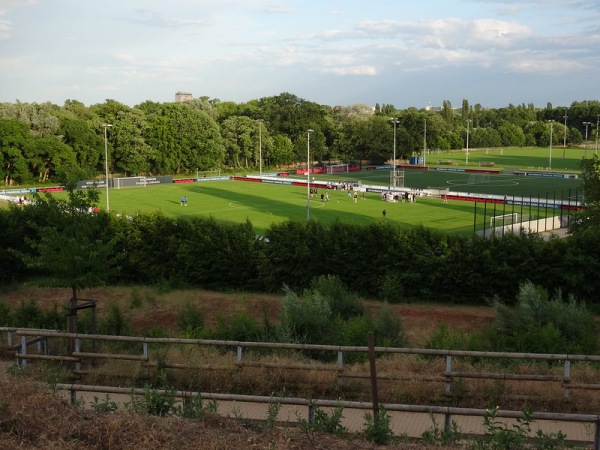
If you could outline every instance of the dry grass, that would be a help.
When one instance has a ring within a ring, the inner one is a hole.
[[[0,372],[0,448],[64,449],[195,448],[220,449],[249,448],[305,449],[335,448],[342,450],[380,448],[360,439],[342,440],[329,435],[319,436],[317,440],[298,429],[281,429],[245,428],[238,422],[220,418],[196,421],[173,418],[161,419],[137,416],[123,412],[106,414],[75,409],[32,381],[21,378],[3,379]],[[157,380],[157,374],[166,362],[191,366],[190,368],[166,369],[170,385],[193,391],[273,395],[303,396],[351,400],[368,400],[370,395],[368,380],[346,379],[340,385],[334,363],[315,363],[294,352],[271,354],[244,352],[245,363],[314,364],[313,370],[235,366],[235,354],[220,349],[174,346],[151,348],[151,366],[125,361],[107,362],[77,382],[142,387]],[[521,410],[527,404],[537,411],[584,412],[597,411],[600,407],[600,393],[574,390],[566,399],[560,382],[548,383],[525,381],[467,379],[453,382],[451,395],[444,395],[444,360],[410,355],[391,355],[377,360],[378,373],[403,376],[411,379],[379,381],[379,401],[391,403],[430,404],[482,408],[494,403],[505,409]],[[157,325],[167,332],[175,332],[178,313],[186,303],[191,302],[201,310],[207,326],[214,326],[220,317],[227,317],[237,312],[246,312],[261,321],[265,314],[275,323],[280,312],[281,296],[239,293],[230,294],[201,291],[175,291],[159,293],[149,288],[111,288],[87,290],[80,296],[97,300],[99,315],[105,314],[111,302],[117,304],[133,323],[135,334],[142,334]],[[481,329],[493,320],[492,310],[487,307],[406,304],[391,306],[391,310],[401,318],[411,346],[420,347],[442,322],[452,331]],[[0,298],[14,307],[22,300],[36,300],[42,308],[65,305],[71,293],[66,290],[25,286],[0,294]],[[542,363],[514,366],[506,369],[490,362],[453,359],[453,370],[494,373],[501,372],[537,374],[548,369]],[[36,363],[30,367],[32,375],[47,382],[62,380],[69,374],[63,367]],[[600,383],[599,372],[593,364],[580,363],[572,368],[573,382]],[[345,370],[357,373],[369,373],[368,363],[345,366]],[[372,313],[382,305],[378,302],[367,301],[366,306]],[[388,448],[422,449],[419,445],[399,444]],[[561,377],[563,367],[554,367],[549,373]],[[425,384],[426,378],[437,379]]]
[[[246,426],[238,420],[220,417],[209,417],[203,420],[192,420],[173,417],[160,418],[122,412],[104,413],[73,407],[50,391],[47,386],[22,377],[2,376],[0,380],[0,447],[4,450],[28,449],[35,450],[129,450],[135,448],[147,450],[174,448],[182,450],[200,448],[204,450],[275,449],[285,450],[322,449],[357,450],[393,449],[418,450],[427,449],[423,445],[405,443],[386,446],[376,445],[358,436],[344,438],[322,433],[315,434],[305,432],[298,428]]]

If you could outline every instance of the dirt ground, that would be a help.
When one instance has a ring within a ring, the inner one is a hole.
[[[0,404],[9,405],[0,411],[0,429],[3,423],[3,411],[15,411],[20,415],[14,423],[18,424],[16,436],[9,432],[0,437],[0,447],[9,449],[68,448],[94,449],[104,448],[114,450],[138,447],[146,449],[174,448],[187,449],[197,448],[200,441],[204,449],[263,449],[270,448],[286,450],[319,449],[355,450],[362,449],[388,449],[421,450],[431,448],[418,443],[396,443],[392,445],[381,446],[357,437],[341,438],[328,434],[307,433],[297,428],[277,428],[270,430],[242,426],[236,421],[227,419],[195,421],[162,421],[159,426],[155,420],[140,420],[126,416],[106,415],[90,412],[73,415],[63,400],[54,398],[50,393],[33,392],[31,398],[24,394],[32,389],[15,389],[17,381],[6,374],[6,368],[13,363],[6,361],[0,364],[0,392],[21,392],[21,397],[1,395]],[[278,321],[282,296],[250,293],[222,293],[206,291],[174,291],[159,293],[154,289],[142,287],[108,287],[88,290],[79,293],[82,300],[96,300],[98,314],[103,315],[113,303],[119,306],[132,322],[136,334],[141,334],[155,326],[175,331],[179,310],[190,301],[202,311],[206,327],[212,327],[220,319],[242,311],[261,321],[265,315],[272,321]],[[451,330],[468,330],[479,329],[493,320],[491,307],[483,307],[428,304],[391,305],[391,311],[400,317],[411,346],[421,346],[443,321]],[[42,308],[56,307],[60,309],[67,305],[71,292],[67,289],[49,289],[32,286],[21,286],[0,293],[0,300],[14,308],[22,302],[33,300]],[[51,405],[44,407],[45,414],[30,416],[24,412],[34,401],[38,406],[42,398]],[[372,313],[382,306],[380,302],[365,301],[367,307]],[[64,417],[70,417],[70,421],[57,431],[55,425]],[[81,429],[85,429],[84,440],[73,443],[72,436],[81,434]],[[36,432],[36,437],[25,431],[29,427]],[[27,424],[30,419],[35,426]],[[439,450],[445,447],[434,446]]]
[[[133,325],[135,334],[141,334],[158,325],[165,331],[175,331],[179,312],[188,302],[201,309],[206,327],[214,327],[219,318],[231,317],[233,314],[243,312],[260,321],[266,316],[273,322],[277,322],[280,314],[282,295],[247,293],[227,293],[197,290],[177,290],[161,293],[151,288],[143,287],[108,287],[85,290],[78,295],[83,300],[92,299],[96,301],[98,316],[104,315],[111,304],[116,304],[127,316]],[[408,303],[410,304],[391,304],[390,308],[402,321],[410,346],[417,347],[423,345],[427,338],[444,322],[450,330],[472,330],[481,329],[493,321],[493,309],[488,306],[475,306]],[[70,289],[49,289],[32,286],[21,286],[0,294],[0,300],[5,302],[13,308],[23,301],[33,300],[43,308],[49,308],[55,305],[60,309],[66,306],[71,296]],[[368,311],[375,312],[381,307],[382,302],[365,300]]]

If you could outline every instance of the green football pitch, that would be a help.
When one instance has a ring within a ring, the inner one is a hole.
[[[307,187],[240,181],[204,181],[200,182],[119,189],[111,189],[109,195],[111,211],[128,215],[142,213],[159,212],[169,217],[190,217],[213,218],[219,222],[240,223],[247,220],[251,222],[257,233],[262,234],[272,224],[292,218],[307,220]],[[316,196],[310,197],[310,217],[328,225],[337,220],[351,223],[362,224],[374,221],[389,220],[408,226],[420,225],[449,233],[468,234],[473,233],[475,212],[474,208],[482,207],[469,201],[451,201],[445,203],[439,198],[418,197],[415,203],[402,202],[394,203],[384,202],[378,193],[360,193],[356,202],[346,192],[339,190],[328,190],[329,202],[321,201],[320,195],[326,191],[322,188]],[[573,197],[579,185],[579,180],[499,175],[480,177],[458,172],[449,172],[405,170],[404,186],[417,189],[426,188],[449,188],[451,192],[467,192],[513,196],[525,196],[555,198]],[[346,181],[360,181],[366,185],[389,186],[390,170],[363,170],[333,175],[316,175],[315,180]],[[106,205],[105,192],[101,190],[101,206]],[[187,206],[182,206],[180,200],[185,195],[188,199]],[[303,176],[293,175],[288,178],[306,180]],[[386,220],[381,216],[385,208]]]

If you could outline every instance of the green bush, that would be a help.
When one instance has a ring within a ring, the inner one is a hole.
[[[495,321],[488,335],[492,349],[500,351],[556,353],[594,354],[598,348],[596,324],[593,315],[587,309],[583,303],[576,301],[574,297],[570,296],[568,301],[564,301],[560,292],[553,299],[549,299],[546,290],[529,282],[520,285],[515,307],[510,307],[497,299],[493,303],[495,315]]]
[[[371,332],[375,333],[376,326],[372,317],[368,314],[363,314],[363,315],[351,318],[345,321],[340,324],[340,345],[351,346],[366,346],[368,333]]]
[[[377,315],[376,322],[376,333],[375,338],[377,345],[381,346],[404,347],[407,343],[407,339],[401,319],[398,317],[393,315],[390,309],[388,301],[384,301],[382,306]]]
[[[305,292],[305,296],[302,300],[288,286],[284,286],[284,291],[283,304],[280,323],[281,333],[281,338],[289,342],[307,343],[314,344],[331,344],[337,340],[333,334],[333,329],[332,324],[333,320],[331,308],[328,301],[322,296],[318,292],[310,291]]]
[[[40,328],[40,324],[43,320],[43,312],[37,303],[33,299],[28,301],[21,301],[18,308],[14,311],[13,318],[13,326],[27,328]]]
[[[472,332],[466,334],[463,330],[455,331],[449,329],[446,323],[439,323],[437,328],[433,334],[429,337],[424,346],[425,348],[430,349],[464,350],[473,351],[485,350],[481,339],[477,334]]]
[[[396,438],[391,427],[391,417],[381,405],[376,416],[368,412],[364,414],[365,423],[363,432],[366,438],[379,445],[383,445],[391,443]]]
[[[14,323],[13,320],[12,314],[10,308],[5,302],[0,300],[0,326],[10,326]]]
[[[230,340],[252,342],[262,340],[263,330],[259,322],[254,319],[244,312],[240,312],[231,317],[226,318],[222,317],[218,317],[216,327],[211,334],[214,339],[223,340]]]
[[[131,334],[132,330],[132,326],[130,321],[123,313],[117,304],[111,303],[109,306],[109,311],[107,316],[98,320],[98,330],[100,334],[119,336],[126,336]]]
[[[195,305],[188,300],[178,314],[177,321],[176,323],[179,330],[188,337],[197,337],[204,328],[204,319],[201,310]]]
[[[350,292],[346,286],[338,276],[330,275],[324,275],[312,280],[310,287],[310,291],[314,292],[318,292],[321,296],[327,300],[334,315],[338,315],[343,319],[348,319],[352,317],[359,316],[365,313],[365,308],[361,298],[356,293]]]

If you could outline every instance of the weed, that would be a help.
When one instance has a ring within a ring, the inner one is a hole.
[[[137,288],[133,287],[131,291],[129,297],[130,309],[140,308],[143,304],[143,299]]]
[[[348,430],[340,423],[343,418],[343,407],[338,406],[333,410],[331,414],[327,414],[324,410],[312,404],[309,405],[310,413],[310,420],[299,419],[300,426],[304,431],[323,432],[340,436],[346,434]]]
[[[117,403],[111,400],[108,394],[106,394],[104,399],[100,400],[97,396],[94,396],[94,401],[90,405],[93,410],[100,412],[112,412],[117,411],[118,407]]]
[[[364,414],[365,421],[365,425],[363,432],[367,439],[380,445],[388,444],[394,441],[395,436],[390,426],[391,418],[387,412],[383,407],[379,407],[378,414],[374,415],[368,412]]]
[[[433,413],[429,413],[429,416],[432,422],[432,428],[422,433],[421,438],[424,445],[450,446],[455,445],[460,441],[460,431],[456,422],[452,421],[450,429],[440,429]]]
[[[268,408],[267,416],[266,420],[265,425],[267,429],[273,429],[276,423],[281,407],[281,403],[277,401],[278,402],[269,403]]]
[[[205,405],[204,400],[199,392],[198,394],[190,397],[186,397],[183,401],[183,406],[176,409],[176,414],[182,417],[192,419],[199,419],[215,415],[217,414],[218,404],[214,399]]]
[[[485,437],[482,440],[472,443],[468,446],[469,450],[504,450],[521,449],[546,450],[574,448],[566,444],[566,435],[561,432],[547,434],[539,430],[534,437],[530,437],[533,411],[530,409],[523,410],[523,417],[517,419],[517,423],[510,426],[497,419],[497,414],[500,407],[496,406],[487,408],[484,417],[483,425],[486,429]]]

